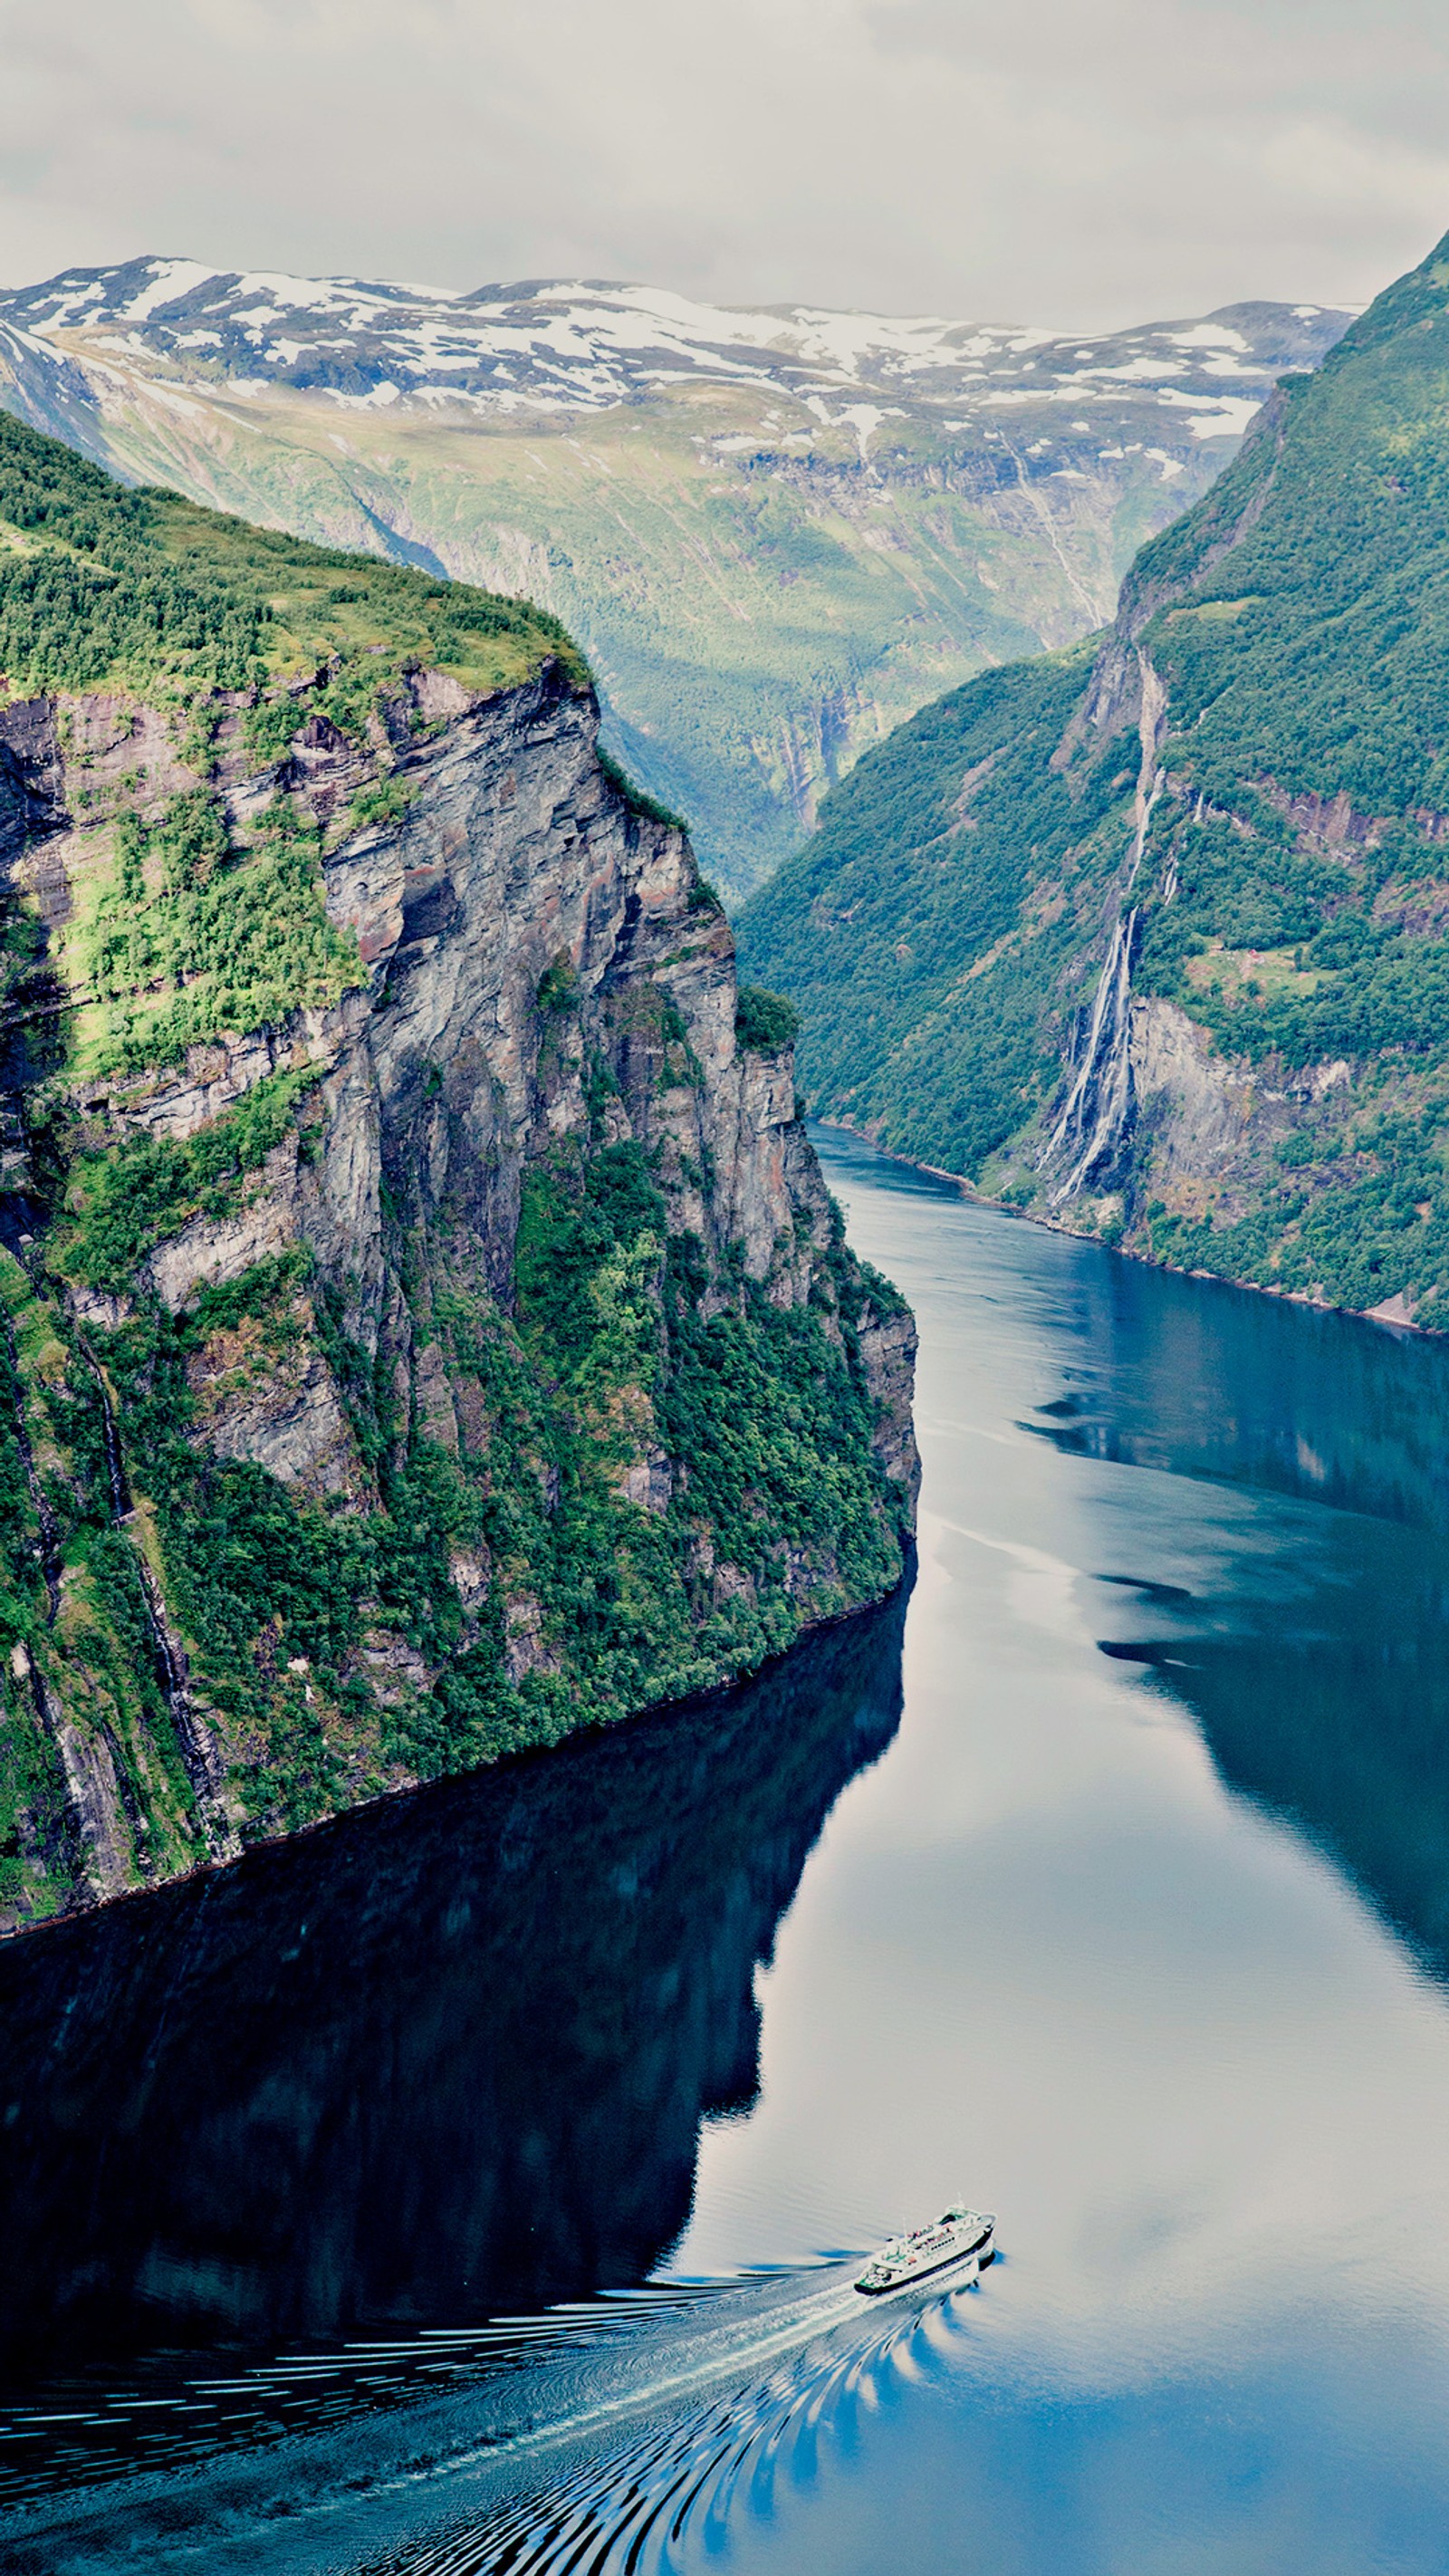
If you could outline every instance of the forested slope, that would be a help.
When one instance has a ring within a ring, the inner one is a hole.
[[[1285,379],[1235,462],[1195,510],[1141,552],[1126,580],[1115,626],[1093,646],[974,680],[903,726],[828,800],[817,835],[745,914],[741,943],[755,970],[793,995],[805,1018],[804,1071],[817,1107],[1018,1202],[1171,1261],[1346,1304],[1449,1322],[1449,243],[1378,299],[1311,378]]]

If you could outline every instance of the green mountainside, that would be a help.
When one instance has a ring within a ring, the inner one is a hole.
[[[386,1791],[726,1681],[898,1581],[912,1511],[911,1321],[898,1296],[852,1258],[796,1115],[787,1005],[737,989],[730,932],[677,824],[597,756],[598,706],[581,657],[552,616],[415,570],[302,545],[155,490],[128,491],[54,441],[0,418],[0,1928],[123,1892]]]
[[[107,684],[157,688],[180,700],[202,683],[234,689],[313,673],[319,662],[381,652],[396,666],[409,654],[449,671],[480,692],[527,678],[552,653],[582,681],[583,661],[558,619],[525,603],[502,599],[389,563],[307,545],[190,502],[167,489],[130,489],[0,412],[0,650],[14,694]]]
[[[1136,557],[1111,631],[1093,644],[974,680],[908,721],[831,795],[815,836],[744,914],[741,956],[802,1010],[805,1072],[817,1108],[1019,1204],[1171,1263],[1431,1325],[1449,1322],[1449,242],[1377,300],[1311,378],[1287,378],[1211,494]]]

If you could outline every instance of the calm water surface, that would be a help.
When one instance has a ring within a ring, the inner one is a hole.
[[[739,2569],[742,2576],[1361,2576],[1449,2571],[1449,1363],[1413,1338],[1150,1272],[980,1209],[837,1138],[823,1143],[857,1245],[902,1283],[921,1319],[922,1550],[914,1594],[797,1656],[746,1694],[413,1799],[0,1953],[0,2215],[10,2403],[0,2411],[0,2479],[15,2566],[377,2571]],[[972,2292],[859,2314],[840,2258],[963,2193],[998,2212],[1002,2259]]]

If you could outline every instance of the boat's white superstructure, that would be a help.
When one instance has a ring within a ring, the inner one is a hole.
[[[882,2247],[854,2282],[856,2290],[871,2297],[903,2287],[921,2278],[970,2262],[973,2271],[991,2259],[994,2216],[954,2204],[937,2220]]]

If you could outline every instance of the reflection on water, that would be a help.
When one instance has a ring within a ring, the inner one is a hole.
[[[1066,1322],[1074,1348],[1062,1350],[1067,1387],[1040,1407],[1041,1423],[1064,1451],[1186,1475],[1203,1475],[1444,1531],[1449,1524],[1449,1363],[1443,1342],[1209,1281],[1190,1279],[1072,1244]]]
[[[1122,1612],[1124,1634],[1102,1640],[1108,1653],[1152,1667],[1162,1694],[1193,1712],[1223,1780],[1300,1826],[1345,1869],[1436,1975],[1449,1975],[1449,1551],[1437,1537],[1367,1524],[1304,1537],[1303,1554],[1317,1577],[1315,1584],[1233,1604],[1152,1602],[1146,1619]]]
[[[860,1248],[901,1280],[922,1322],[923,1530],[897,1730],[902,1605],[799,1656],[752,1693],[406,1802],[0,1955],[15,2078],[0,2091],[0,2222],[17,2254],[0,2305],[18,2364],[53,2369],[51,2408],[86,2420],[47,2433],[12,2406],[23,2576],[108,2576],[120,2566],[399,2576],[660,2576],[727,2563],[743,2576],[1446,2576],[1449,2495],[1449,1350],[1366,1325],[1151,1271],[983,1210],[846,1142],[827,1151]],[[1004,2258],[978,2290],[869,2313],[826,2250],[865,2245],[963,2194],[997,2210]],[[131,2403],[128,2475],[87,2485]],[[157,2339],[193,2346],[158,2402]],[[293,2344],[224,2371],[211,2345]]]
[[[643,2280],[688,2218],[701,2119],[746,2108],[756,2090],[758,2019],[753,1980],[830,1805],[847,1777],[879,1754],[899,1721],[902,1600],[815,1643],[745,1692],[372,1810],[250,1857],[234,1870],[145,1896],[1,1949],[0,2316],[11,2371],[164,2342],[263,2341],[475,2318]]]
[[[1275,1547],[1273,1577],[1195,1602],[1181,1587],[1136,1583],[1139,1606],[1103,1649],[1155,1667],[1161,1691],[1193,1711],[1223,1778],[1306,1828],[1342,1864],[1438,1972],[1449,1968],[1449,1355],[1440,1342],[1089,1254],[1073,1283],[1079,1339],[1071,1390],[1041,1405],[1028,1425],[1066,1453],[1221,1480],[1342,1507],[1298,1523],[1291,1548]]]

